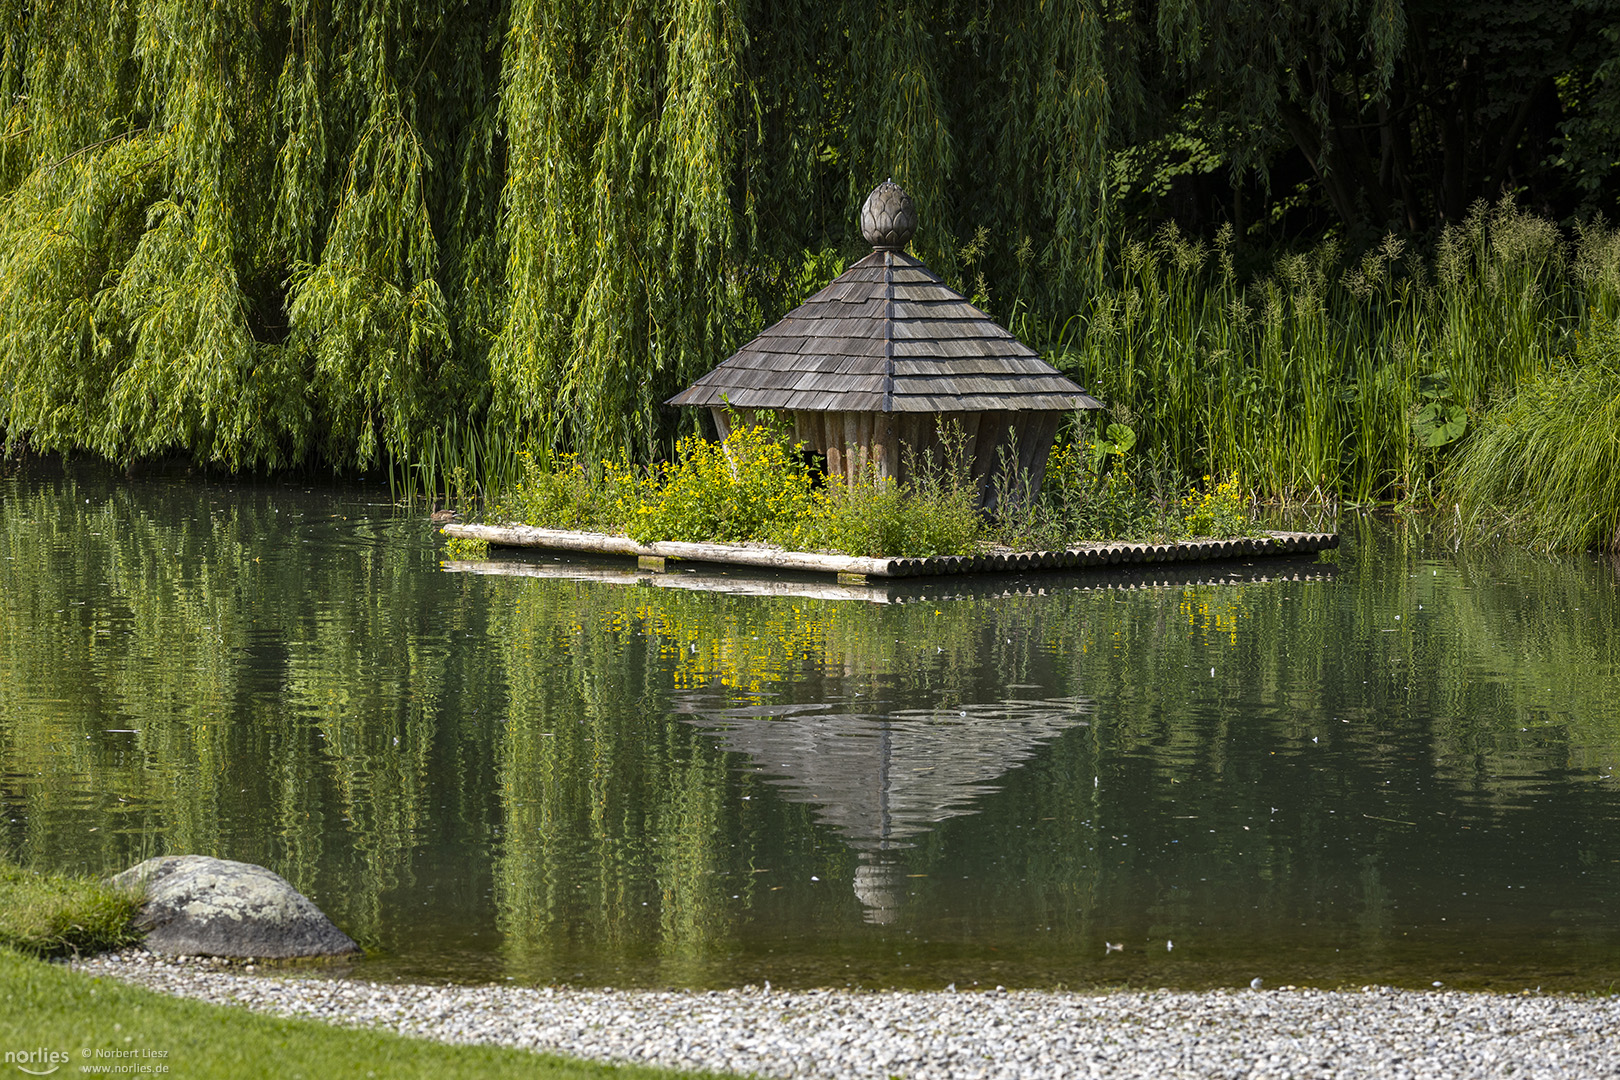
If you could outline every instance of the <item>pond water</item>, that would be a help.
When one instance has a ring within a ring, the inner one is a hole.
[[[1620,615],[1615,567],[1595,556],[1552,561],[1516,552],[1453,554],[1413,521],[1350,519],[1337,558],[1144,574],[949,581],[861,595],[816,581],[678,574],[639,581],[624,565],[525,560],[534,577],[443,566],[444,546],[420,515],[399,516],[378,489],[119,479],[92,468],[34,470],[0,479],[0,845],[31,865],[104,873],[157,853],[199,852],[264,864],[293,881],[370,951],[352,970],[369,978],[647,986],[1159,986],[1395,984],[1605,990],[1620,976]]]

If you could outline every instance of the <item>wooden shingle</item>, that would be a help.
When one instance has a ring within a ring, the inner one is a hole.
[[[1091,409],[1101,405],[937,277],[921,262],[899,250],[875,250],[668,403],[680,406],[756,408],[849,412],[945,412]]]

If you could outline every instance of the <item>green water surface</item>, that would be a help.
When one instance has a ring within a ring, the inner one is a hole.
[[[934,584],[857,595],[824,582],[678,573],[639,581],[626,565],[529,560],[534,577],[443,566],[443,540],[376,489],[114,478],[94,469],[37,469],[0,480],[0,844],[26,863],[104,873],[157,853],[196,852],[260,863],[292,880],[370,951],[350,972],[372,978],[664,986],[1170,986],[1386,984],[1605,990],[1620,978],[1620,669],[1616,569],[1597,557],[1550,560],[1516,552],[1454,553],[1413,521],[1348,520],[1337,561]]]

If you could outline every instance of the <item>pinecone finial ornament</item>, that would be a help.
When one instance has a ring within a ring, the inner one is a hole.
[[[914,203],[909,195],[890,178],[874,188],[863,205],[860,218],[863,237],[877,250],[903,250],[916,231],[917,219]]]

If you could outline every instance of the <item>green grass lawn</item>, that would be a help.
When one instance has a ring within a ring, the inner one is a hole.
[[[481,1078],[515,1076],[560,1080],[647,1080],[696,1075],[649,1068],[612,1067],[503,1048],[452,1046],[370,1030],[342,1028],[310,1020],[279,1019],[237,1008],[181,999],[70,970],[39,958],[114,948],[139,938],[129,925],[136,899],[87,878],[36,872],[0,857],[0,1078],[30,1075],[74,1076],[89,1075],[156,1076],[187,1078],[319,1080],[326,1078]]]
[[[189,1078],[319,1080],[329,1077],[426,1078],[449,1080],[514,1076],[566,1080],[647,1080],[694,1075],[647,1068],[611,1067],[502,1048],[452,1046],[375,1031],[343,1028],[308,1020],[285,1019],[163,995],[108,979],[86,975],[0,947],[0,1077],[25,1076],[5,1055],[44,1050],[44,1060],[25,1065],[39,1075],[57,1063],[56,1077],[90,1075],[93,1066],[135,1066],[121,1075]],[[164,1056],[97,1057],[97,1051],[160,1051]]]

